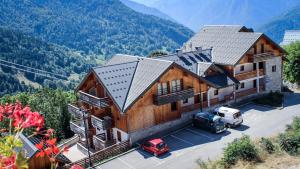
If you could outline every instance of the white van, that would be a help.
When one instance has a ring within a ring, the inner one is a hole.
[[[243,121],[242,114],[241,116],[240,110],[226,107],[221,106],[223,107],[218,107],[214,109],[214,114],[215,114],[221,117],[221,119],[225,124],[228,127],[235,127],[241,124]]]

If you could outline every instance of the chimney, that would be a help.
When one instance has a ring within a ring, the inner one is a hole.
[[[182,50],[180,49],[176,49],[176,52],[178,56],[182,56]]]
[[[210,58],[211,61],[213,58],[212,54],[213,56],[212,50],[213,52],[213,47],[211,47],[210,50],[209,54]]]
[[[202,47],[195,47],[195,48],[198,53],[202,53]]]

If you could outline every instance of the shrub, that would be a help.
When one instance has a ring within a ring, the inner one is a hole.
[[[260,143],[263,149],[264,150],[271,154],[272,153],[275,151],[275,147],[271,140],[266,138],[261,138],[261,139]]]
[[[235,139],[232,143],[229,143],[227,147],[224,150],[224,155],[222,159],[222,163],[226,169],[227,168],[231,166],[232,165],[233,165],[239,160],[251,161],[259,159],[258,158],[258,152],[255,146],[251,141],[249,137],[250,136],[243,136],[243,137],[239,139]]]
[[[300,153],[300,133],[298,132],[286,132],[288,133],[280,134],[279,137],[279,142],[281,149],[285,151],[291,155],[299,155]]]

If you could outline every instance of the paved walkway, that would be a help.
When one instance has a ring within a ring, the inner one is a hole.
[[[70,147],[68,152],[64,153],[63,153],[67,158],[73,162],[75,162],[76,161],[84,158],[87,157],[87,156],[82,153],[77,147],[77,144],[74,145]]]

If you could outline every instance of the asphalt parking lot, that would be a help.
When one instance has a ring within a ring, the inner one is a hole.
[[[235,139],[240,137],[244,134],[248,135],[252,138],[266,137],[278,134],[284,130],[286,125],[290,123],[294,116],[300,116],[300,93],[291,94],[286,97],[286,107],[283,109],[275,109],[251,104],[241,107],[240,109],[243,115],[244,123],[240,126],[236,128],[230,129],[222,133],[214,134],[191,126],[187,126],[178,130],[163,136],[163,140],[167,143],[170,148],[170,152],[164,155],[155,158],[153,155],[138,149],[99,166],[96,168],[103,169],[150,169],[154,168],[159,169],[194,169],[197,167],[196,160],[200,158],[204,160],[217,158],[222,154],[222,150],[227,144]]]

